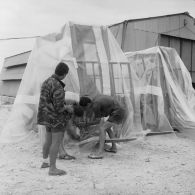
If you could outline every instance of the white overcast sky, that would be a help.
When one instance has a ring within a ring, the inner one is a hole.
[[[60,29],[66,22],[71,21],[84,24],[108,25],[130,19],[157,16],[178,13],[188,11],[195,19],[195,0],[0,0],[0,39],[4,38],[34,36],[37,36],[59,31]],[[34,39],[23,40],[18,40],[0,41],[0,70],[5,57],[32,49],[34,43]]]

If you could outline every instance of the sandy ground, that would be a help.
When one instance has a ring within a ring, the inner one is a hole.
[[[26,194],[30,195],[33,194],[37,195],[42,194],[57,194],[72,195],[76,194],[83,195],[104,194],[109,195],[114,194],[131,195],[171,195],[175,194],[186,195],[191,195],[195,194],[195,141],[188,136],[182,136],[178,137],[174,135],[168,135],[147,137],[143,140],[129,142],[121,145],[117,154],[106,153],[104,159],[100,160],[92,160],[87,158],[87,152],[81,152],[79,148],[75,147],[71,148],[67,148],[70,153],[75,155],[78,159],[69,161],[57,160],[57,166],[67,171],[67,175],[63,176],[48,176],[48,169],[40,169],[41,161],[41,145],[37,134],[35,133],[24,142],[13,144],[0,144],[0,194]],[[1,130],[10,111],[8,106],[0,106],[0,130]]]

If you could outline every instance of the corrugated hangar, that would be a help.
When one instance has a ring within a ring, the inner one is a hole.
[[[183,13],[174,14],[155,17],[129,20],[116,24],[111,25],[110,28],[121,47],[124,52],[135,51],[146,49],[157,45],[175,48],[178,53],[189,71],[191,75],[193,81],[195,84],[195,18],[191,17],[188,12]]]
[[[178,53],[189,71],[191,75],[193,83],[195,83],[195,19],[187,12],[182,13],[146,18],[136,19],[123,21],[123,22],[111,25],[109,27],[119,44],[124,52],[136,51],[146,49],[157,45],[175,48]],[[0,95],[3,96],[15,97],[21,81],[29,56],[31,51],[27,51],[16,55],[5,58],[3,67],[0,76]]]

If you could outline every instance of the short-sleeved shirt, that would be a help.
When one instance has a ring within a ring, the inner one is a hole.
[[[100,95],[93,99],[93,104],[92,102],[91,109],[92,109],[94,113],[96,118],[110,117],[108,119],[109,123],[110,122],[118,124],[122,123],[123,119],[124,121],[125,114],[125,110],[124,108],[117,100],[110,96],[106,95]]]

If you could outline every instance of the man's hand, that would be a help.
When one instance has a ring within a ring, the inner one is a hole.
[[[72,114],[73,112],[73,106],[71,105],[65,105],[65,109],[68,113]]]

